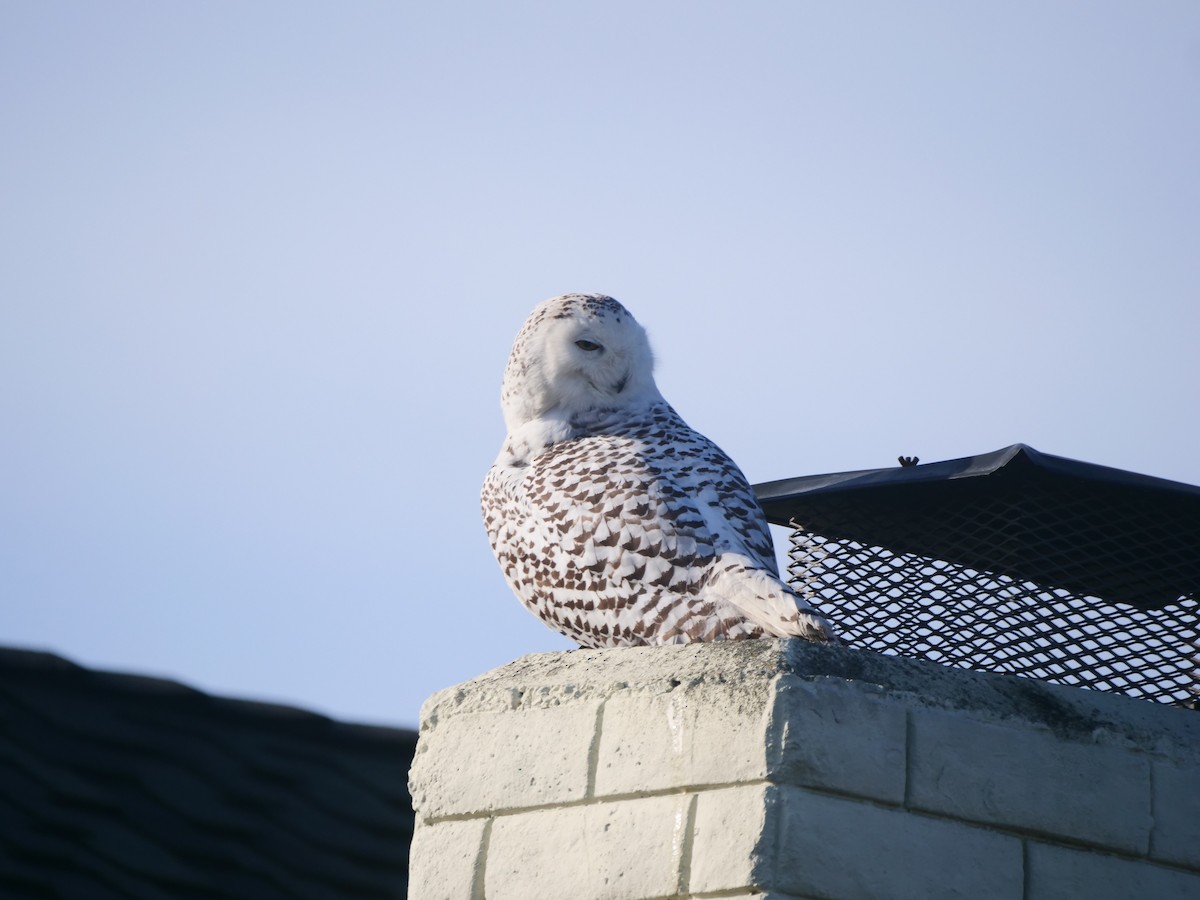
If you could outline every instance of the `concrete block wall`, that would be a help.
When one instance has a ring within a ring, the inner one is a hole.
[[[846,898],[1157,898],[1200,898],[1200,714],[1115,696],[788,640],[533,655],[432,696],[423,707],[420,739],[409,781],[418,818],[410,859],[410,898],[472,900],[735,898]]]

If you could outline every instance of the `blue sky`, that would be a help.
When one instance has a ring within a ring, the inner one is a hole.
[[[498,386],[512,338],[535,303],[565,291],[613,293],[648,327],[662,390],[687,420],[727,449],[752,481],[893,464],[900,452],[935,461],[1025,442],[1047,452],[1200,484],[1200,166],[1200,5],[1191,2],[1121,3],[282,3],[0,3],[0,453],[0,644],[53,650],[85,664],[169,676],[208,690],[297,704],[343,718],[414,725],[424,696],[526,653],[571,647],[519,607],[491,557],[478,512],[478,487],[503,438]]]

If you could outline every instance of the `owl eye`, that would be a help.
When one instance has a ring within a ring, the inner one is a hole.
[[[579,340],[575,342],[576,346],[585,351],[590,352],[598,351],[603,349],[601,345],[595,343],[587,340]]]

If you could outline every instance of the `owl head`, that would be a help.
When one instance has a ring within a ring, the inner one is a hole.
[[[629,312],[613,298],[598,294],[568,294],[548,300],[534,309],[515,339],[503,382],[501,402],[509,433],[534,420],[548,417],[565,418],[592,411],[642,407],[661,398],[653,378],[653,358],[646,333]]]

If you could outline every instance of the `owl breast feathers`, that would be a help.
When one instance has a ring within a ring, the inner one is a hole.
[[[516,338],[504,377],[502,402],[508,433],[482,489],[483,519],[496,557],[516,596],[546,624],[588,648],[793,635],[820,642],[834,639],[830,625],[779,578],[767,522],[744,475],[719,447],[689,427],[660,395],[653,378],[653,360],[645,332],[622,305],[607,296],[572,294],[553,299],[535,308]]]

